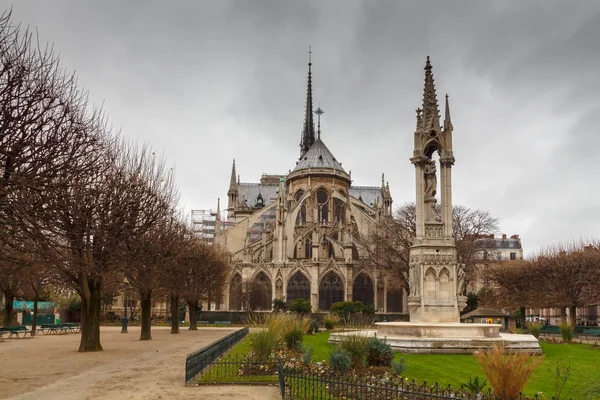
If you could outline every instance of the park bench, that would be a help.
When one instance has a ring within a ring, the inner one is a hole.
[[[596,329],[584,329],[582,333],[583,335],[596,336],[600,336],[600,328]]]
[[[3,336],[9,332],[7,327],[0,327],[0,341],[4,341],[4,337]]]
[[[62,333],[66,333],[66,329],[60,324],[42,324],[40,328],[39,327],[38,332],[41,332],[45,334],[53,334],[51,333],[57,334]]]
[[[79,332],[80,330],[80,325],[76,323],[63,323],[62,326],[65,329],[70,332]]]
[[[231,325],[231,321],[216,321],[214,322],[215,326],[224,325]]]
[[[209,321],[197,321],[197,325],[209,325]]]
[[[10,338],[14,335],[16,335],[18,339],[21,332],[23,335],[23,339],[29,333],[32,338],[34,333],[25,326],[11,326],[9,327],[8,328],[9,334],[9,338]]]
[[[542,326],[541,329],[541,333],[548,334],[560,334],[560,327],[558,326],[554,326],[548,325],[546,326]]]

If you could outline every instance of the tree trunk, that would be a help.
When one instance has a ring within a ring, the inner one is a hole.
[[[37,327],[37,323],[38,307],[39,294],[37,290],[35,290],[34,293],[34,302],[33,315],[31,331],[31,335],[35,336]]]
[[[187,306],[188,304],[190,323],[189,330],[197,330],[197,302],[189,301],[187,301]]]
[[[175,295],[176,296],[172,295],[170,299],[171,305],[170,304],[171,310],[171,334],[176,334],[180,333],[179,330],[179,318],[178,314],[179,296]]]
[[[96,280],[83,278],[81,285],[81,340],[78,352],[99,351],[103,351],[100,341],[100,321],[102,300],[101,295],[101,280]]]
[[[567,323],[568,321],[567,315],[566,314],[566,308],[564,307],[560,307],[561,323]]]
[[[4,295],[5,299],[4,316],[4,321],[3,326],[11,326],[13,323],[13,302],[15,295],[11,292],[5,292]]]
[[[151,333],[151,289],[140,290],[141,308],[141,329],[140,340],[152,340]]]
[[[569,323],[572,327],[576,327],[576,306],[569,306]]]

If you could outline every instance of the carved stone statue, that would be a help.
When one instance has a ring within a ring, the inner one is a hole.
[[[419,265],[415,263],[410,264],[409,278],[409,282],[410,296],[415,297],[419,297],[420,277]]]
[[[457,295],[460,296],[464,294],[465,288],[465,277],[466,273],[465,268],[465,264],[459,263],[457,267]]]
[[[436,164],[434,160],[430,160],[424,167],[425,189],[425,199],[430,198],[434,198],[437,192],[436,190],[437,186],[436,168]]]

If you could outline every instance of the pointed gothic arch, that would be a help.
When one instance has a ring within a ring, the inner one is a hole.
[[[337,273],[330,271],[323,276],[319,285],[319,309],[324,310],[329,310],[332,304],[336,302],[343,302],[345,299],[345,287],[344,280]]]
[[[240,273],[235,273],[232,278],[230,282],[229,293],[229,310],[241,310],[242,308],[243,293],[242,282],[242,277]]]
[[[249,307],[253,310],[258,310],[267,311],[272,309],[272,287],[271,280],[265,272],[261,270],[254,277],[251,282],[251,285],[249,289]]]
[[[430,267],[427,270],[424,277],[424,296],[427,298],[437,298],[436,281],[436,274],[434,269]]]
[[[310,300],[310,282],[308,277],[300,271],[296,271],[290,278],[287,285],[287,293],[286,300],[288,303],[298,298]]]
[[[374,305],[374,287],[372,279],[364,272],[360,272],[356,277],[354,281],[353,286],[352,296],[354,301],[360,301],[366,305]]]
[[[451,290],[450,279],[450,274],[447,268],[443,267],[439,274],[439,297],[442,298],[448,298],[452,296]]]

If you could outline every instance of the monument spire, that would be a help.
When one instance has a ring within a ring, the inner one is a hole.
[[[428,131],[434,129],[439,131],[440,127],[439,121],[440,119],[440,114],[432,71],[432,67],[429,56],[427,56],[426,65],[424,69],[425,71],[425,81],[423,103],[422,112],[423,130]]]
[[[315,142],[315,130],[313,116],[312,93],[312,51],[310,46],[309,49],[308,78],[307,87],[307,91],[305,115],[304,125],[303,128],[300,145],[300,157],[301,159]]]
[[[452,131],[453,129],[452,123],[451,121],[449,103],[449,97],[447,93],[445,96],[445,111],[444,126],[444,130],[445,132]]]
[[[229,193],[237,192],[236,173],[235,159],[233,159],[233,163],[232,168],[230,180]]]

